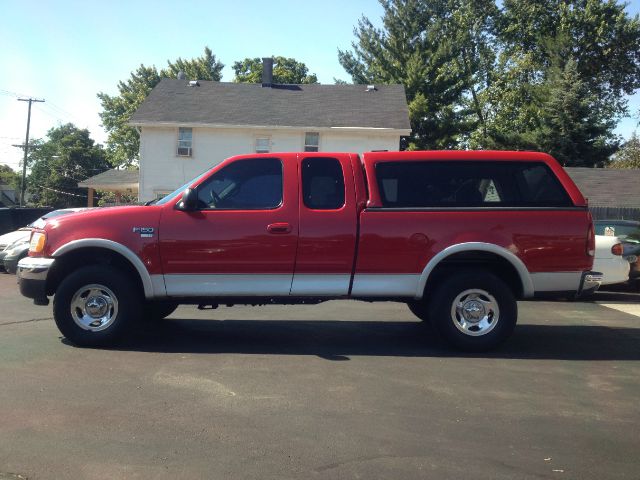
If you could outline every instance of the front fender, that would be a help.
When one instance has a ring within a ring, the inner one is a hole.
[[[166,291],[162,275],[150,275],[142,260],[131,250],[126,246],[111,240],[99,238],[87,238],[72,241],[56,249],[52,254],[53,258],[60,257],[73,251],[83,248],[102,248],[110,250],[119,254],[131,263],[139,275],[144,291],[145,298],[149,299],[153,298],[166,296]]]

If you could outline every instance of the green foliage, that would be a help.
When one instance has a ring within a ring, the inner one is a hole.
[[[294,59],[280,56],[274,57],[273,79],[273,83],[278,84],[314,84],[319,83],[315,74],[308,74],[308,69],[305,64]],[[241,61],[234,62],[233,67],[235,74],[234,82],[241,83],[261,83],[262,79],[263,64],[261,58],[246,58]]]
[[[457,147],[542,150],[554,154],[566,165],[603,165],[619,145],[613,130],[618,119],[627,112],[627,96],[640,87],[640,19],[629,17],[615,0],[504,0],[499,8],[494,0],[473,1],[469,0],[380,0],[384,10],[383,26],[377,29],[365,16],[358,22],[351,51],[339,51],[339,61],[355,83],[401,83],[405,87],[413,132],[409,148],[453,148]]]
[[[96,191],[97,201],[96,205],[99,207],[121,205],[136,204],[138,201],[138,196],[134,194],[121,193],[119,200],[115,192],[101,191]]]
[[[204,53],[201,57],[189,60],[178,59],[174,62],[169,61],[166,69],[158,71],[155,66],[147,67],[141,64],[130,76],[129,80],[118,82],[118,95],[112,96],[102,92],[97,94],[103,109],[100,115],[104,127],[108,134],[107,145],[107,158],[112,166],[128,166],[137,164],[139,156],[139,135],[135,128],[128,125],[129,120],[133,114],[151,91],[160,81],[163,77],[176,78],[179,71],[183,71],[189,79],[210,80],[220,81],[224,65],[216,60],[215,54],[206,46]]]
[[[0,185],[6,185],[18,191],[20,187],[21,179],[21,175],[6,165],[0,165]]]
[[[401,83],[405,86],[413,131],[409,148],[453,148],[459,146],[465,132],[476,123],[483,123],[484,115],[476,97],[489,83],[494,54],[493,23],[498,11],[492,0],[436,0],[428,2],[417,0],[386,0],[381,2],[384,9],[383,28],[378,30],[365,16],[359,21],[355,33],[357,40],[352,43],[353,51],[339,51],[339,61],[356,83]]]
[[[86,206],[87,202],[87,188],[78,188],[77,183],[87,178],[108,170],[110,166],[105,157],[105,150],[99,145],[95,145],[87,129],[78,129],[72,123],[50,129],[47,134],[48,139],[34,142],[34,146],[29,155],[28,162],[31,171],[28,177],[28,187],[31,194],[31,202],[37,205],[44,205],[58,208]]]
[[[612,168],[617,168],[624,169],[633,168],[637,169],[640,168],[640,140],[635,132],[634,132],[632,136],[622,147],[616,154],[614,159],[609,166]]]

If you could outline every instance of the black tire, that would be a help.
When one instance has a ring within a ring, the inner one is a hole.
[[[420,300],[412,300],[406,303],[409,309],[416,317],[425,322],[429,322],[429,305],[425,298]]]
[[[56,324],[66,339],[78,346],[95,347],[102,347],[115,345],[130,331],[139,318],[141,310],[141,295],[138,288],[131,279],[118,269],[107,265],[93,265],[79,269],[68,276],[61,282],[56,291],[53,303],[53,311]],[[72,303],[77,306],[72,308]]]
[[[460,350],[476,352],[485,351],[495,348],[503,342],[513,333],[517,320],[517,303],[512,291],[502,280],[491,273],[483,270],[475,270],[456,273],[449,276],[435,291],[430,302],[429,315],[434,328],[447,343]],[[466,308],[455,308],[456,304]]]
[[[172,302],[160,302],[148,302],[144,304],[143,309],[143,316],[145,320],[156,321],[164,319],[170,315],[178,308],[179,304]]]

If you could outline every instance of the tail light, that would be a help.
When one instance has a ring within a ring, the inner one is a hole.
[[[623,247],[622,243],[617,243],[611,247],[611,252],[613,255],[620,256],[623,254]]]
[[[587,232],[586,249],[586,254],[592,258],[595,254],[595,236],[594,227],[592,222],[591,221]]]

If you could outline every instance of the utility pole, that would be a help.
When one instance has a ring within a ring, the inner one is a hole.
[[[25,142],[23,146],[24,152],[23,167],[21,187],[20,200],[19,204],[21,207],[24,206],[24,199],[26,183],[25,182],[26,177],[27,155],[28,157],[29,139],[30,122],[31,112],[31,107],[33,102],[44,102],[44,99],[24,98],[18,98],[18,101],[23,101],[28,102],[28,116],[26,134]],[[19,146],[18,144],[13,146]]]

